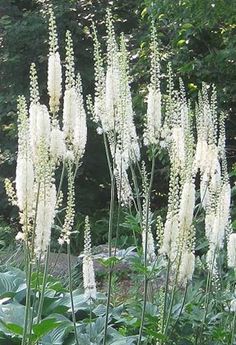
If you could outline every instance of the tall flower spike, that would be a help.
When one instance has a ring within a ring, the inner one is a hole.
[[[120,96],[120,86],[119,59],[118,46],[116,41],[111,12],[108,10],[106,19],[107,33],[107,66],[105,86],[105,107],[107,114],[105,119],[105,123],[106,131],[110,131],[115,129],[116,125],[116,113],[119,100]]]
[[[62,70],[60,56],[58,50],[58,43],[55,18],[52,8],[50,6],[49,13],[49,48],[48,71],[48,87],[49,101],[50,109],[51,113],[55,116],[59,109],[60,103],[62,83]]]
[[[190,227],[192,223],[194,210],[195,202],[195,185],[191,182],[186,181],[183,186],[183,190],[182,191],[180,204],[179,217],[180,227],[184,227],[188,228]]]
[[[140,159],[140,150],[139,146],[138,139],[134,122],[134,113],[133,109],[131,92],[130,87],[130,81],[128,61],[128,54],[126,46],[124,34],[123,36],[122,34],[120,42],[120,56],[119,60],[120,66],[120,99],[118,105],[117,118],[117,126],[116,131],[118,131],[122,144],[123,157],[126,157],[127,165],[130,165],[131,162],[135,162]]]
[[[65,72],[66,78],[66,89],[69,89],[74,87],[75,85],[75,67],[74,56],[73,43],[71,33],[68,29],[66,32],[66,60],[65,58],[66,66],[66,74]]]
[[[55,215],[56,202],[57,196],[56,189],[55,185],[46,182],[40,192],[37,210],[36,224],[35,233],[35,241],[34,246],[35,250],[35,254],[37,258],[44,258],[47,250],[50,243],[51,235],[51,227],[52,227]]]
[[[34,172],[32,156],[30,145],[29,134],[29,124],[28,115],[25,98],[23,97],[19,97],[18,102],[18,150],[16,170],[16,189],[17,203],[20,211],[26,212],[29,216],[32,211],[33,203],[33,199],[34,179]]]
[[[162,122],[161,111],[161,102],[160,79],[160,68],[158,51],[158,47],[156,33],[154,23],[152,23],[152,31],[151,54],[151,74],[150,83],[148,87],[147,110],[145,126],[144,135],[144,144],[147,145],[156,144],[158,140],[160,135]]]
[[[195,266],[195,255],[191,252],[186,252],[182,254],[179,270],[178,280],[180,284],[185,285],[187,284],[187,282],[192,280],[192,278]]]
[[[85,221],[84,242],[84,247],[83,268],[83,274],[84,294],[86,298],[89,298],[96,299],[96,288],[95,275],[92,256],[91,249],[91,232],[90,227],[89,218],[90,217],[86,216]]]
[[[31,146],[32,150],[32,154],[34,162],[37,161],[37,152],[41,141],[44,141],[45,148],[47,149],[49,145],[50,139],[50,118],[48,110],[46,106],[39,103],[39,98],[38,81],[36,68],[34,63],[33,65],[32,63],[30,71],[30,96],[31,100],[29,112],[30,139]]]
[[[71,34],[68,30],[66,33],[66,88],[64,96],[63,119],[63,128],[64,134],[67,139],[68,143],[72,143],[73,141],[75,124],[75,120],[77,116],[78,108],[78,94],[76,89],[75,78],[74,57],[73,44]]]
[[[97,123],[102,127],[102,131],[106,129],[104,118],[106,116],[105,107],[105,74],[101,52],[101,46],[99,41],[98,40],[96,29],[94,23],[93,24],[93,31],[94,53],[94,58],[95,80],[95,90],[94,109],[93,120]]]
[[[70,242],[70,237],[72,230],[72,228],[74,223],[75,209],[74,211],[75,203],[75,199],[74,182],[74,178],[72,168],[72,163],[73,162],[68,159],[67,165],[68,169],[68,185],[67,198],[67,202],[65,218],[62,230],[62,232],[58,241],[61,245],[65,243],[65,242],[69,244]]]
[[[142,167],[143,187],[143,205],[142,226],[142,244],[144,256],[146,256],[148,261],[153,263],[156,259],[155,248],[154,240],[151,228],[151,223],[152,217],[150,207],[150,201],[148,198],[148,179],[144,163]]]
[[[32,63],[30,67],[30,100],[31,104],[35,104],[39,103],[39,96],[38,79],[37,74],[36,67],[35,63]]]
[[[52,126],[52,128],[50,138],[50,152],[51,158],[55,161],[61,160],[65,157],[66,149],[65,141],[63,132],[60,130],[59,125],[57,122],[58,121],[55,121]]]
[[[75,119],[75,123],[73,141],[74,150],[77,160],[81,159],[84,153],[85,148],[87,140],[87,133],[86,114],[83,102],[83,95],[81,79],[80,74],[78,74],[77,77],[76,81],[77,103],[78,110],[77,111]]]

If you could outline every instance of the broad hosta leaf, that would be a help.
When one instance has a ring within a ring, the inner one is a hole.
[[[8,323],[17,325],[23,327],[24,323],[24,320],[25,306],[22,305],[16,302],[11,302],[13,303],[3,304],[5,305],[0,305],[0,319],[4,324],[8,324]]]
[[[62,345],[64,339],[66,335],[72,331],[73,331],[73,323],[67,318],[62,315],[56,314],[52,314],[51,316],[50,314],[50,319],[60,323],[60,325],[56,328],[49,332],[47,335],[43,336],[42,340],[38,343],[41,345]]]
[[[61,325],[63,321],[58,321],[54,318],[48,318],[43,320],[38,324],[32,326],[34,334],[38,337],[36,338],[39,339],[43,336],[50,332],[51,331],[55,329],[60,325]]]
[[[7,293],[12,292],[18,292],[18,290],[20,286],[23,288],[25,279],[25,275],[24,274],[21,270],[13,268],[12,269],[6,272],[0,272],[0,297],[1,297]]]
[[[94,310],[93,308],[93,313],[97,316],[102,316],[106,314],[106,306],[102,304],[99,304]]]
[[[137,337],[120,337],[122,338],[118,339],[111,343],[111,345],[132,345],[136,343],[137,339]]]
[[[49,305],[47,309],[47,312],[58,312],[63,313],[67,311],[68,309],[70,312],[71,304],[70,293],[65,293],[63,297],[59,298]],[[73,293],[73,299],[75,311],[76,311],[79,309],[89,309],[89,305],[88,307],[85,303],[86,300],[83,294],[79,294],[81,293],[77,290],[76,289]]]

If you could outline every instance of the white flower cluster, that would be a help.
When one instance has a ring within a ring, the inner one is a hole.
[[[142,216],[142,245],[144,257],[146,258],[148,262],[152,263],[156,261],[155,247],[154,240],[151,228],[152,218],[152,216],[150,206],[150,201],[148,198],[148,181],[145,166],[143,165],[142,173],[143,179],[143,195]]]
[[[117,195],[122,205],[128,206],[132,200],[132,195],[131,188],[129,184],[128,169],[131,163],[140,159],[140,152],[136,130],[134,123],[134,114],[131,95],[127,53],[124,36],[121,36],[120,48],[116,42],[111,15],[109,11],[107,18],[107,67],[106,72],[103,66],[100,50],[100,46],[95,32],[94,46],[95,52],[95,87],[94,114],[93,118],[99,125],[99,131],[107,135],[110,146],[111,153],[114,164],[114,174],[116,179],[117,189]]]
[[[144,145],[148,146],[151,145],[156,145],[159,141],[162,128],[162,97],[160,89],[160,68],[158,52],[157,44],[155,27],[153,25],[152,31],[151,54],[151,78],[150,83],[148,87],[147,106],[147,111],[145,124],[144,131]]]
[[[228,251],[228,267],[232,268],[236,268],[236,233],[231,233],[229,237],[228,244],[227,253]]]
[[[87,139],[87,135],[86,114],[83,103],[83,99],[81,81],[79,73],[76,79],[74,68],[74,60],[73,45],[70,31],[67,31],[66,36],[66,40],[67,44],[66,49],[66,88],[64,96],[63,115],[63,131],[65,136],[66,142],[68,147],[72,147],[75,156],[78,161],[83,156]]]
[[[39,258],[44,256],[50,242],[51,230],[56,212],[58,197],[54,177],[56,169],[62,161],[67,165],[78,163],[84,153],[87,137],[86,115],[83,103],[81,80],[79,74],[76,80],[74,69],[74,62],[72,41],[70,33],[66,33],[66,84],[64,97],[63,130],[61,130],[58,114],[62,92],[62,71],[58,46],[55,18],[51,6],[49,12],[49,43],[48,76],[49,111],[46,105],[40,103],[39,91],[35,64],[31,64],[30,77],[30,106],[28,111],[25,99],[21,96],[18,103],[18,116],[19,120],[18,131],[18,151],[16,173],[16,202],[21,213],[22,235],[16,236],[26,241],[34,251],[34,254]],[[72,178],[68,186],[68,204],[66,209],[65,224],[63,228],[63,237],[68,243],[74,218],[74,195]],[[8,191],[13,195],[12,189],[8,185]]]

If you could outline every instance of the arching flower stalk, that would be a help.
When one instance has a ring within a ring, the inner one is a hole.
[[[96,285],[94,268],[91,249],[91,233],[89,220],[88,216],[86,216],[85,221],[84,242],[84,246],[83,267],[83,276],[84,294],[86,298],[91,299],[89,298],[96,299]]]
[[[48,70],[48,84],[49,104],[51,113],[55,116],[59,109],[62,90],[61,91],[62,85],[62,70],[60,56],[58,50],[58,41],[56,27],[55,17],[52,9],[50,6],[49,11],[49,47]]]

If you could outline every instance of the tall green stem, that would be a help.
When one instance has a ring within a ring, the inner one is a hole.
[[[202,336],[206,321],[208,310],[208,309],[210,298],[211,284],[212,280],[213,272],[215,261],[216,250],[215,248],[214,252],[211,269],[209,270],[207,278],[206,289],[206,294],[204,310],[205,310],[203,320],[199,333],[199,337],[196,337],[196,344],[202,345]]]
[[[48,249],[46,255],[46,259],[45,264],[43,277],[42,288],[40,295],[38,310],[37,317],[37,322],[38,324],[41,320],[42,312],[43,308],[44,298],[46,287],[47,282],[48,268],[49,264],[50,250],[50,246],[48,246]]]
[[[188,287],[188,283],[187,281],[185,288],[184,296],[181,304],[180,311],[176,320],[174,324],[170,333],[171,335],[173,331],[183,311],[187,295]]]
[[[147,297],[148,286],[147,265],[147,253],[148,241],[149,221],[149,215],[150,199],[153,181],[155,168],[155,156],[153,153],[152,159],[152,163],[150,180],[149,185],[147,192],[146,199],[146,208],[145,213],[146,219],[145,228],[144,230],[146,234],[145,239],[145,243],[144,262],[144,266],[145,270],[144,277],[144,292],[143,307],[142,311],[141,320],[137,345],[141,344],[142,335],[144,324],[145,313],[146,309]]]
[[[168,259],[167,269],[166,276],[165,289],[164,304],[163,311],[162,322],[162,326],[161,331],[163,335],[164,332],[165,319],[167,303],[168,292],[169,278],[171,262],[169,257]]]
[[[230,345],[233,345],[234,343],[235,334],[235,330],[236,316],[236,312],[234,312],[234,314],[232,324],[232,330],[231,337],[231,341]]]
[[[109,219],[108,240],[108,255],[110,259],[112,255],[112,241],[113,219],[114,214],[115,192],[115,183],[113,170],[114,170],[111,162],[110,157],[108,145],[107,138],[104,133],[104,141],[106,154],[109,170],[111,182],[111,189],[110,202]],[[108,288],[107,300],[106,313],[105,319],[104,332],[103,345],[106,345],[106,341],[108,325],[109,315],[109,310],[111,295],[112,270],[112,267],[110,263],[109,267]]]
[[[24,324],[23,335],[21,345],[27,345],[28,343],[28,338],[27,340],[28,334],[28,323],[30,308],[31,290],[31,283],[32,267],[32,263],[29,259],[27,266],[27,283],[26,298],[26,302],[24,320]]]
[[[71,262],[70,244],[68,242],[67,244],[67,248],[68,266],[69,284],[70,299],[71,303],[72,319],[74,328],[75,338],[76,344],[79,345],[77,329],[76,324],[76,320],[74,304],[73,295],[72,277]]]

